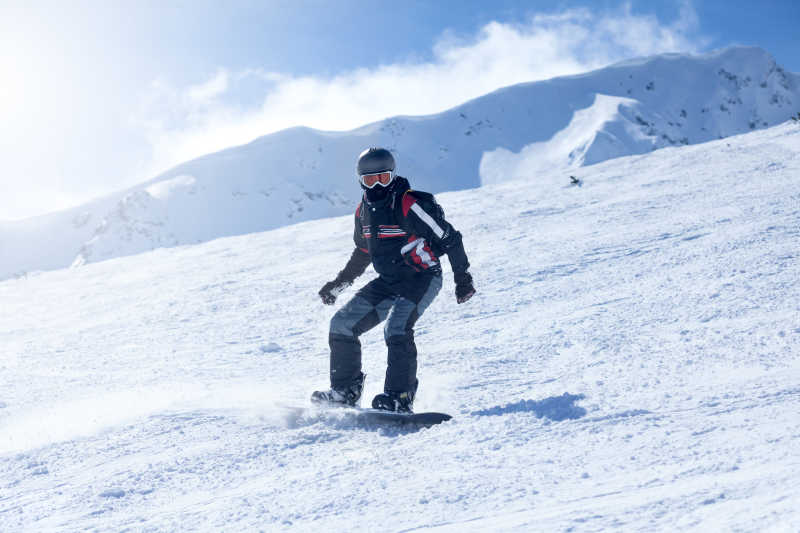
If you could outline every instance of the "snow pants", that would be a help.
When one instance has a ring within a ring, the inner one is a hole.
[[[413,328],[418,319],[432,302],[442,286],[441,273],[425,273],[397,282],[389,282],[380,277],[371,281],[357,292],[355,296],[333,316],[330,326],[329,342],[331,351],[330,364],[330,378],[332,388],[345,388],[359,379],[362,366],[362,356],[359,336],[385,320],[384,336],[388,349],[388,362],[383,391],[403,392],[416,390],[417,350],[415,345]]]

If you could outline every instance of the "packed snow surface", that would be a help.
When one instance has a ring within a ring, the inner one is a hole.
[[[28,220],[0,224],[0,280],[32,272],[90,263],[164,247],[199,243],[221,237],[258,232],[304,221],[348,214],[361,191],[354,185],[356,156],[367,146],[385,146],[395,153],[400,174],[411,177],[418,189],[433,192],[461,190],[518,179],[536,180],[542,172],[569,171],[620,156],[647,153],[658,148],[699,143],[777,125],[800,113],[800,75],[784,71],[766,51],[752,47],[735,47],[702,55],[667,54],[619,64],[584,74],[506,87],[436,115],[417,117],[393,117],[346,132],[328,132],[298,127],[264,136],[251,143],[189,161],[142,184],[76,208]]]
[[[335,309],[321,305],[315,292],[343,266],[352,247],[352,216],[307,222],[267,232],[167,249],[0,282],[0,531],[247,531],[291,529],[301,531],[532,531],[717,531],[796,530],[800,528],[800,270],[800,124],[790,124],[718,141],[617,159],[580,169],[581,185],[572,186],[563,172],[438,196],[450,220],[463,234],[479,293],[467,304],[456,305],[449,271],[442,292],[418,324],[421,387],[415,409],[449,412],[455,419],[433,428],[416,430],[359,423],[343,412],[298,412],[313,389],[327,386],[327,325]],[[381,389],[386,353],[379,327],[364,336],[367,401]],[[195,184],[183,178],[157,190],[166,195]]]

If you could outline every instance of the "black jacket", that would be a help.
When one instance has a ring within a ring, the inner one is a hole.
[[[371,261],[378,275],[391,282],[404,280],[423,273],[441,274],[440,257],[447,253],[454,275],[465,273],[469,267],[461,236],[445,219],[443,210],[435,200],[432,194],[411,190],[409,183],[405,178],[397,176],[391,185],[388,195],[380,201],[368,202],[365,194],[355,213],[354,241],[356,248],[346,266],[336,278],[337,283],[348,284],[362,274]]]

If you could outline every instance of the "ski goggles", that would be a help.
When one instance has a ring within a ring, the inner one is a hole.
[[[359,175],[360,182],[363,186],[371,190],[375,185],[380,184],[385,187],[390,184],[394,176],[394,171],[385,171],[383,172]]]

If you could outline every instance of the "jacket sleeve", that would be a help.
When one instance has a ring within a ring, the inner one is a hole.
[[[363,274],[367,267],[371,262],[370,255],[358,248],[355,248],[349,260],[343,270],[339,272],[334,282],[337,285],[349,285],[353,283],[356,278]]]
[[[357,208],[355,213],[355,217],[354,232],[353,237],[356,248],[360,250],[366,254],[368,254],[368,246],[367,241],[364,235],[361,223],[360,212],[362,208],[362,204],[360,203]]]
[[[349,285],[364,272],[371,262],[367,247],[367,243],[362,231],[360,219],[360,214],[361,204],[356,210],[354,233],[354,242],[356,247],[353,251],[349,260],[343,270],[339,272],[334,282],[337,285]]]
[[[405,192],[402,201],[402,209],[406,222],[416,235],[423,237],[448,256],[454,276],[467,272],[470,265],[464,249],[461,234],[445,219],[443,210],[431,194],[414,191]]]

